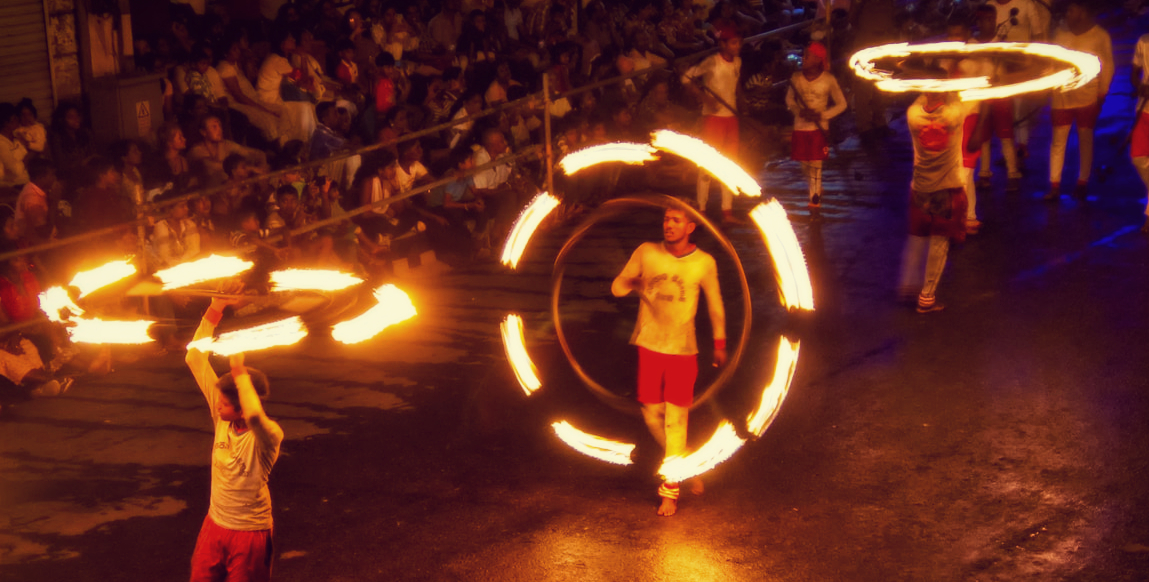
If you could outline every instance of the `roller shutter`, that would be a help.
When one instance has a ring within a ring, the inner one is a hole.
[[[0,102],[16,102],[25,97],[31,98],[37,107],[41,121],[47,124],[53,107],[53,89],[51,67],[47,41],[43,0],[0,0]]]

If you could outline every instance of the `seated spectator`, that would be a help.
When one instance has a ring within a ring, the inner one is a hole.
[[[221,184],[228,178],[223,165],[228,156],[239,153],[244,156],[250,165],[260,171],[267,171],[267,162],[265,154],[261,151],[245,147],[224,138],[222,125],[218,117],[208,116],[201,121],[200,130],[203,141],[192,148],[188,156],[190,162],[196,165],[203,178],[204,185],[209,187]]]
[[[137,142],[133,140],[120,140],[109,147],[109,152],[121,175],[121,194],[129,204],[142,204],[144,200],[144,192],[143,179],[140,169],[142,162],[142,151]]]
[[[300,263],[322,265],[333,267],[341,263],[340,259],[334,252],[334,240],[330,233],[319,230],[313,230],[292,236],[288,239],[289,257],[293,263]],[[281,223],[280,227],[285,235],[292,230],[298,229],[318,220],[317,216],[307,211],[300,202],[299,194],[293,187],[283,186],[277,193],[278,213]]]
[[[409,115],[406,107],[396,107],[391,110],[383,119],[381,124],[377,128],[376,142],[380,144],[392,144],[384,148],[399,156],[397,140],[404,135],[410,133],[409,120]]]
[[[192,179],[189,163],[183,152],[187,149],[187,142],[183,131],[177,123],[170,122],[162,126],[159,132],[159,138],[163,163],[151,165],[156,174],[151,178],[152,182],[163,183],[172,183],[178,190],[191,185]]]
[[[322,160],[351,148],[341,129],[344,124],[343,116],[333,102],[324,102],[317,105],[316,109],[319,120],[319,124],[312,138],[310,146],[311,160]],[[361,158],[358,154],[344,159],[330,161],[323,166],[324,172],[342,186],[349,186],[361,163]]]
[[[185,201],[168,207],[166,216],[156,221],[151,239],[155,262],[158,268],[168,268],[198,258],[201,252],[201,241],[196,223],[189,216],[189,204]],[[157,203],[177,197],[178,192],[170,192],[157,198]]]
[[[56,379],[45,365],[38,349],[29,336],[30,328],[11,332],[0,337],[0,375],[15,385],[16,391],[0,390],[0,406],[31,397],[55,396],[64,393],[72,383],[71,378]],[[34,274],[30,271],[27,258],[20,256],[5,260],[0,271],[0,325],[25,321],[40,316],[38,297],[40,286]],[[0,252],[9,252],[16,249],[8,244],[0,245]],[[66,357],[52,363],[60,366]]]
[[[20,188],[29,181],[28,174],[24,164],[24,160],[28,152],[22,142],[15,137],[16,130],[20,127],[20,123],[15,106],[9,103],[0,103],[0,188]]]
[[[196,230],[199,235],[201,252],[209,255],[217,250],[222,250],[212,211],[213,207],[212,198],[204,196],[191,201],[191,219],[196,226]]]
[[[451,121],[458,121],[477,114],[482,110],[483,98],[481,93],[473,92],[461,99],[462,104],[453,116]],[[453,149],[461,144],[465,144],[470,141],[474,120],[471,119],[454,124],[448,132],[449,136],[448,143],[449,147]]]
[[[501,52],[498,39],[487,31],[486,14],[481,10],[475,9],[469,13],[469,22],[464,26],[456,47],[457,55],[461,63],[465,62],[467,67],[474,67],[493,62],[497,54]]]
[[[247,118],[250,123],[261,131],[264,139],[270,142],[278,142],[281,113],[279,109],[261,102],[257,91],[242,71],[243,44],[241,37],[235,37],[227,41],[224,57],[217,65],[217,70],[222,82],[227,99],[227,106],[232,110],[238,112]]]
[[[248,183],[242,183],[260,172],[254,168],[243,154],[233,153],[226,158],[223,165],[224,172],[227,176],[227,183],[232,187],[217,195],[213,201],[212,213],[220,227],[229,230],[238,228],[238,215],[241,209],[257,206],[260,202],[259,197],[260,189],[256,184]]]
[[[482,171],[474,176],[474,186],[477,196],[482,199],[495,221],[497,240],[510,226],[515,214],[529,195],[533,194],[531,187],[515,174],[515,169],[512,163],[503,163]],[[481,145],[473,152],[473,161],[476,168],[497,160],[511,153],[503,133],[496,129],[487,129],[482,134]]]
[[[267,56],[260,68],[257,87],[260,102],[266,107],[279,114],[279,138],[281,146],[292,140],[299,140],[307,144],[316,126],[314,107],[310,101],[284,100],[283,93],[285,88],[298,90],[296,85],[303,73],[291,65],[288,57],[296,51],[297,40],[291,31],[279,31],[273,37],[272,42],[273,52]]]
[[[410,89],[410,84],[406,77],[396,66],[396,61],[390,53],[383,52],[376,56],[375,63],[378,74],[378,80],[375,86],[375,111],[378,118],[382,118],[393,108],[402,103]]]
[[[220,103],[220,99],[226,99],[225,89],[219,84],[220,80],[219,73],[211,66],[212,56],[209,48],[200,43],[192,51],[185,76],[186,92],[205,98],[210,106],[215,106]]]
[[[92,136],[90,130],[84,126],[84,117],[78,106],[69,103],[65,103],[58,106],[53,116],[49,141],[52,160],[56,165],[60,176],[68,177],[78,175],[86,159],[93,154]]]
[[[237,226],[230,234],[229,241],[233,250],[239,253],[243,257],[256,263],[256,269],[264,272],[274,269],[288,258],[288,252],[286,248],[276,245],[268,241],[272,234],[269,229],[261,228],[258,209],[246,208],[237,213]]]
[[[490,254],[490,244],[487,227],[489,218],[485,204],[475,194],[473,177],[465,174],[475,166],[470,148],[459,148],[449,153],[448,162],[450,168],[444,177],[456,178],[452,182],[431,191],[427,198],[428,209],[442,216],[448,221],[443,247],[449,252],[453,252],[468,260],[479,254]]]
[[[121,176],[115,165],[109,158],[97,157],[88,162],[88,173],[91,178],[90,186],[80,189],[76,198],[72,222],[76,232],[86,232],[129,222],[133,219],[134,215],[130,207],[120,193]]]
[[[426,105],[427,115],[427,125],[432,126],[441,124],[449,119],[465,88],[462,72],[460,68],[452,66],[445,70],[439,83],[433,82],[429,88]]]
[[[16,130],[15,135],[24,145],[28,149],[30,157],[38,157],[46,154],[47,140],[47,131],[45,127],[38,119],[38,113],[31,99],[25,97],[16,106],[21,126]]]
[[[16,203],[14,217],[16,231],[21,239],[35,243],[46,241],[54,234],[54,227],[51,223],[50,204],[50,195],[57,183],[55,170],[51,162],[42,158],[37,158],[28,163],[30,181],[22,188]]]
[[[488,108],[504,102],[508,101],[508,90],[512,87],[520,86],[522,84],[512,78],[510,66],[506,61],[502,61],[497,65],[495,78],[489,86],[485,94],[485,100]]]
[[[433,50],[452,52],[456,50],[464,25],[464,17],[460,10],[461,0],[445,0],[442,4],[441,11],[428,22],[428,30]]]
[[[333,99],[332,89],[336,88],[332,80],[326,75],[322,66],[315,56],[318,49],[314,35],[310,30],[303,28],[296,31],[299,41],[295,51],[291,57],[292,65],[302,72],[298,85],[316,102]]]
[[[538,142],[534,134],[543,126],[541,104],[536,102],[538,100],[531,100],[509,110],[508,114],[509,122],[509,133],[512,147],[521,149]],[[528,96],[526,87],[519,85],[510,88],[508,95],[509,101],[516,101]]]
[[[336,78],[344,85],[344,89],[352,89],[362,94],[362,88],[360,85],[360,73],[358,65],[355,62],[355,44],[349,39],[345,38],[338,41],[336,45],[336,53],[340,59],[336,71]]]

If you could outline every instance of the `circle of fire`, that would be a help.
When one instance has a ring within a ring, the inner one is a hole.
[[[1069,90],[1084,86],[1100,74],[1101,65],[1099,58],[1091,54],[1045,43],[1023,43],[1009,42],[970,44],[962,42],[941,42],[925,44],[894,43],[863,49],[850,56],[849,63],[855,74],[864,79],[875,82],[877,88],[887,92],[956,92],[962,101],[971,101],[997,99],[1058,88]],[[892,72],[877,68],[876,61],[886,58],[904,58],[925,55],[997,56],[1012,55],[1033,56],[1053,60],[1069,67],[1048,73],[1040,78],[994,87],[989,78],[984,76],[947,79],[895,79]]]
[[[734,162],[700,140],[667,130],[653,132],[650,144],[616,143],[590,147],[567,155],[559,164],[569,176],[600,163],[616,162],[639,164],[655,160],[657,151],[672,153],[690,161],[740,195],[759,197],[762,192],[755,179]],[[773,199],[755,207],[749,215],[759,229],[772,260],[781,302],[789,310],[814,310],[813,295],[809,274],[794,231],[781,204]],[[747,442],[731,422],[723,420],[705,444],[690,454],[665,458],[658,472],[667,481],[676,482],[705,473],[730,457]],[[799,343],[782,336],[779,340],[774,373],[762,391],[758,405],[747,418],[746,428],[753,436],[760,436],[775,418],[791,384],[798,359]],[[559,204],[559,200],[549,193],[541,193],[523,210],[508,236],[502,255],[502,262],[512,269],[516,268],[535,230]],[[529,396],[543,387],[527,351],[522,317],[511,312],[501,323],[501,333],[507,358],[524,392]],[[611,440],[579,430],[564,420],[551,425],[561,440],[579,452],[610,463],[628,465],[635,445]]]

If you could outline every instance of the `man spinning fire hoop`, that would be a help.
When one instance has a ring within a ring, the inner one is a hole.
[[[622,271],[613,281],[611,291],[618,298],[636,291],[641,301],[636,325],[630,342],[638,347],[638,397],[647,427],[669,457],[686,454],[687,426],[697,372],[697,346],[694,321],[698,306],[699,289],[705,292],[715,342],[714,365],[719,368],[727,363],[725,317],[714,257],[695,246],[689,239],[697,224],[683,211],[668,207],[663,218],[663,242],[646,242],[637,248]],[[670,517],[676,512],[679,493],[679,483],[663,483],[658,489],[662,500],[657,514]],[[699,478],[691,481],[692,493],[701,494],[703,487]]]

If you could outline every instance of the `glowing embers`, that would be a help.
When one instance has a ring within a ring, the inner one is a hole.
[[[858,77],[875,82],[878,89],[889,92],[957,92],[963,101],[996,99],[1057,88],[1071,90],[1084,86],[1099,75],[1101,66],[1097,56],[1051,44],[1037,43],[999,43],[967,44],[959,41],[912,45],[905,43],[886,44],[861,50],[850,57],[850,65]],[[909,57],[922,55],[977,55],[981,56],[1022,55],[1039,57],[1060,62],[1070,67],[1032,80],[994,87],[987,76],[949,79],[894,79],[894,72],[878,69],[876,63],[880,59]]]
[[[717,179],[733,192],[752,197],[761,196],[761,188],[753,177],[736,163],[700,139],[668,130],[653,131],[651,144],[656,148],[682,157],[694,163]]]
[[[274,291],[323,291],[328,292],[339,291],[364,282],[361,278],[340,271],[316,269],[286,269],[270,273],[270,282]]]
[[[415,308],[408,295],[394,285],[386,284],[376,289],[374,293],[377,304],[356,318],[336,324],[332,329],[332,337],[343,344],[353,344],[371,339],[390,326],[414,317],[417,313]]]
[[[611,143],[590,147],[573,152],[562,158],[558,165],[568,175],[573,175],[579,171],[601,163],[619,162],[628,164],[637,165],[656,160],[654,147],[644,144],[622,142],[618,143]]]
[[[731,457],[746,442],[729,422],[723,421],[709,440],[695,451],[687,455],[666,458],[659,470],[659,474],[668,482],[675,483],[703,474]],[[780,338],[775,370],[770,382],[763,390],[758,406],[748,417],[747,428],[754,436],[761,436],[776,416],[789,389],[797,362],[799,350],[799,343]]]
[[[775,265],[775,273],[778,283],[783,304],[790,309],[814,310],[814,304],[812,286],[808,270],[796,236],[788,221],[784,208],[776,199],[769,202],[757,205],[749,214],[761,233]]]
[[[69,285],[78,289],[80,299],[99,289],[127,278],[137,273],[137,267],[129,260],[115,260],[90,270],[77,273],[72,279]]]
[[[282,346],[293,345],[308,335],[301,317],[296,316],[285,319],[245,329],[223,333],[217,338],[207,337],[188,343],[188,349],[197,349],[204,352],[212,352],[224,356]]]
[[[174,267],[156,272],[155,276],[160,279],[163,284],[163,291],[189,286],[203,282],[235,276],[252,268],[254,263],[235,257],[212,255],[205,258],[180,264]]]
[[[559,421],[552,424],[557,436],[576,451],[600,460],[615,464],[624,465],[632,464],[631,455],[635,447],[634,444],[616,442],[581,431],[565,421]]]
[[[526,350],[523,329],[523,322],[520,316],[511,313],[504,320],[500,326],[505,352],[518,381],[528,397],[542,386],[538,377],[537,372]]]
[[[558,199],[548,193],[539,193],[520,214],[512,228],[502,251],[501,262],[513,269],[516,268],[529,242],[530,238],[541,223],[560,203]]]

